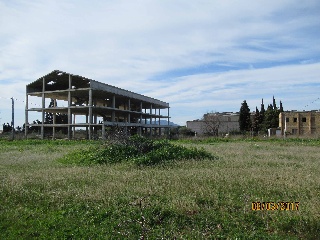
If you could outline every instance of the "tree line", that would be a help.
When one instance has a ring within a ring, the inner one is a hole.
[[[251,131],[257,134],[263,132],[261,133],[266,133],[269,128],[275,128],[279,127],[279,115],[283,110],[283,106],[281,100],[278,108],[276,102],[273,96],[273,103],[268,105],[266,110],[262,99],[260,110],[256,107],[255,114],[252,116],[248,105],[245,99],[241,105],[239,113],[239,127],[241,132]]]

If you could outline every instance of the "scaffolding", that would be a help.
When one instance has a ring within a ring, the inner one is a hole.
[[[67,129],[68,140],[73,138],[77,128],[85,129],[87,138],[92,139],[97,137],[98,131],[102,133],[100,135],[104,140],[106,137],[106,127],[116,127],[120,128],[125,132],[136,134],[161,135],[168,131],[170,127],[169,122],[170,118],[169,113],[170,108],[168,103],[149,97],[106,84],[77,75],[75,75],[58,70],[55,70],[50,73],[40,78],[26,86],[25,126],[25,136],[27,139],[28,133],[28,129],[32,127],[37,127],[41,130],[40,134],[42,139],[44,139],[46,130],[51,128],[52,138],[55,139],[56,129]],[[41,107],[36,107],[30,108],[28,103],[31,96],[41,98]],[[36,112],[41,113],[41,120],[37,122],[29,123],[29,112]],[[60,114],[67,114],[67,122],[63,123],[57,123],[57,116]],[[53,118],[52,123],[47,123],[45,120],[46,113],[52,114]],[[45,105],[47,100],[54,102],[54,105],[50,107]],[[64,101],[66,106],[57,105],[57,101]],[[83,122],[77,122],[75,119],[82,115]],[[98,122],[98,118],[103,119]]]

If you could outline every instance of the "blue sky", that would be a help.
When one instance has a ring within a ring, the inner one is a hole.
[[[204,113],[212,111],[239,111],[242,101],[246,100],[252,111],[260,104],[263,97],[266,104],[271,103],[273,94],[277,101],[282,101],[285,110],[307,110],[320,109],[320,54],[320,0],[270,0],[266,1],[206,0],[193,1],[177,0],[134,0],[130,1],[118,0],[93,1],[76,0],[70,1],[58,0],[54,1],[38,0],[0,0],[0,124],[11,122],[11,96],[16,99],[16,125],[23,125],[24,118],[25,85],[56,69],[83,76],[165,101],[170,103],[171,121],[184,126],[186,121],[201,118]]]

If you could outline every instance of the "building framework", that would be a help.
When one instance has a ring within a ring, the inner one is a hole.
[[[162,134],[170,128],[169,122],[170,118],[169,113],[169,103],[119,88],[80,76],[67,73],[59,70],[55,70],[50,73],[40,78],[26,86],[25,126],[25,136],[27,137],[29,127],[37,127],[41,128],[41,139],[45,137],[45,130],[49,128],[52,129],[52,137],[55,138],[56,129],[67,128],[68,139],[74,138],[76,128],[85,128],[87,134],[87,138],[91,139],[97,135],[98,130],[101,130],[101,134],[102,138],[106,138],[106,127],[117,126],[123,128],[126,132],[130,130],[138,134]],[[31,96],[40,97],[42,101],[41,107],[30,108],[28,103]],[[41,120],[37,123],[29,123],[29,112],[41,112]],[[67,123],[57,123],[57,114],[67,114]],[[52,123],[46,123],[45,119],[46,113],[51,113],[53,117]],[[67,106],[58,106],[57,101],[65,101]],[[80,116],[86,120],[83,122],[77,122],[75,118]],[[46,106],[48,100],[54,102],[53,107]],[[160,124],[163,122],[167,123],[164,125]],[[98,121],[99,117],[103,121]]]

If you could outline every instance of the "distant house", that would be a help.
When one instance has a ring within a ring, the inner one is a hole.
[[[211,113],[205,114],[203,119],[199,120],[187,121],[186,123],[186,127],[197,133],[197,135],[201,135],[205,134],[212,135],[217,135],[226,134],[230,132],[238,132],[240,131],[239,126],[239,113],[228,112],[224,112],[222,113]]]
[[[320,134],[320,112],[315,110],[313,111],[288,111],[280,113],[279,118],[279,126],[281,129],[281,134],[284,135],[285,133],[295,135],[303,135]]]

